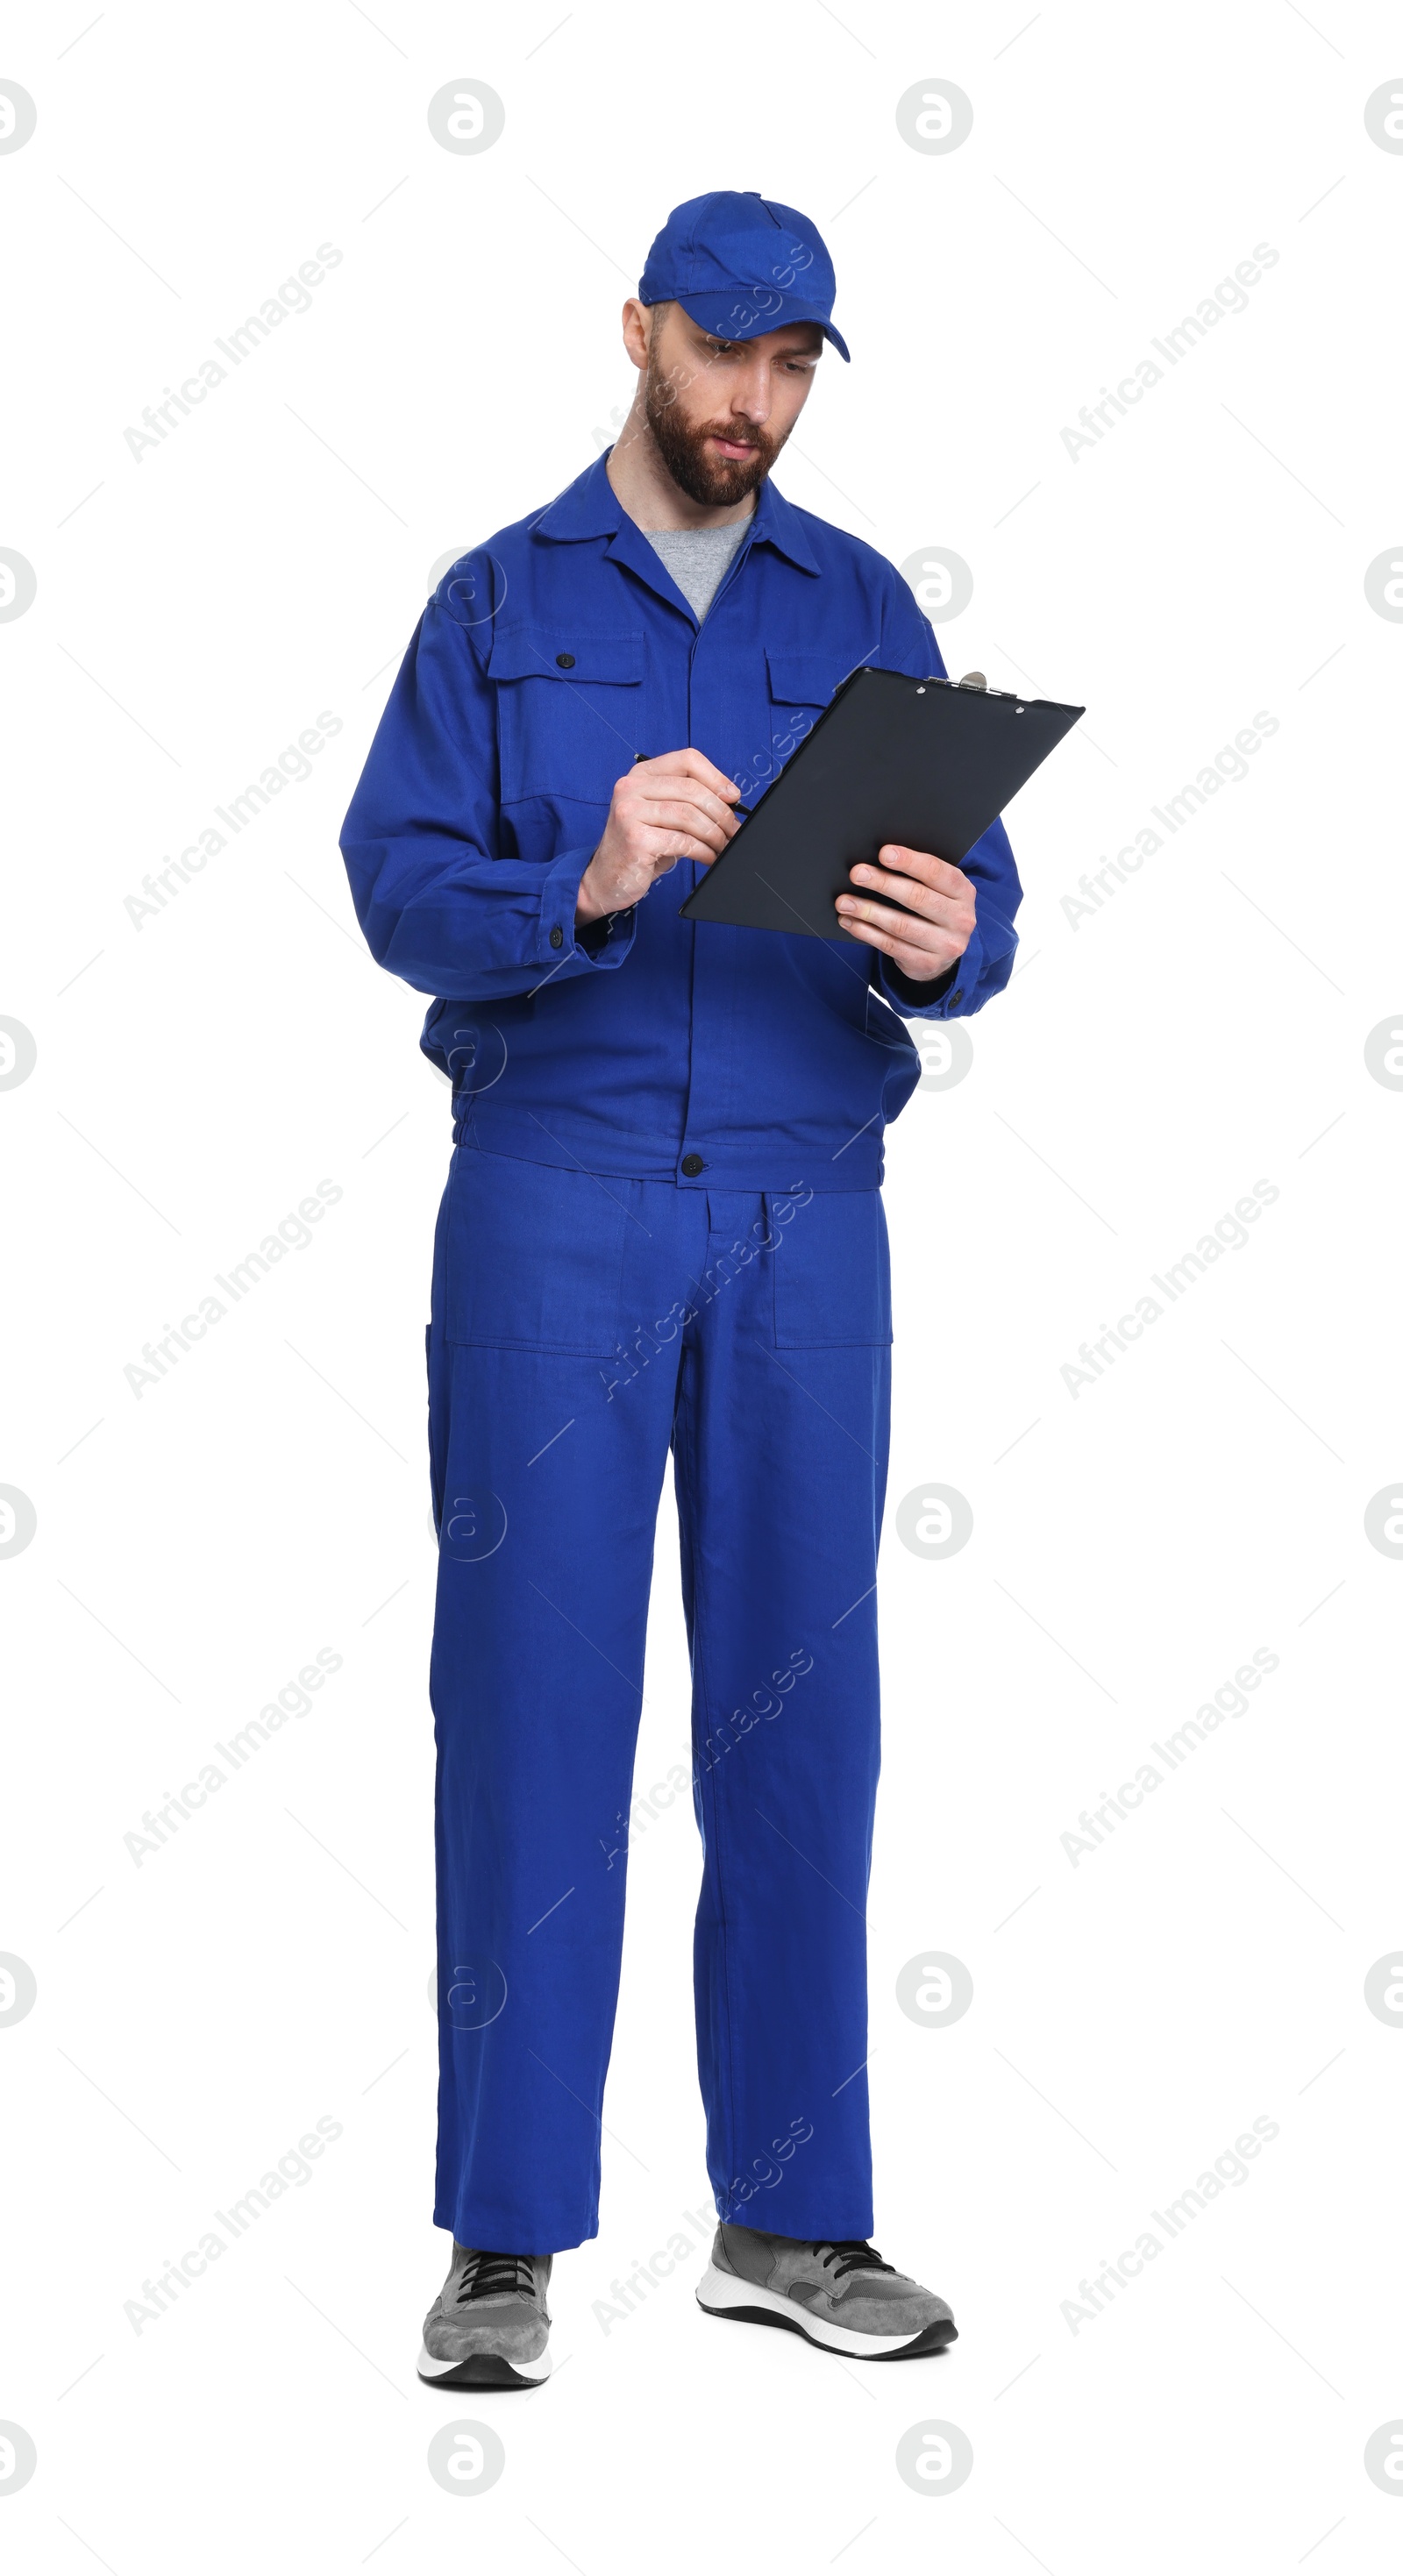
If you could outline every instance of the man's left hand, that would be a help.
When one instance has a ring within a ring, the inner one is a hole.
[[[963,956],[976,927],[975,887],[959,868],[932,855],[889,844],[879,849],[877,865],[857,864],[849,872],[854,886],[901,904],[912,918],[895,915],[882,903],[844,892],[836,898],[836,909],[846,929],[856,939],[881,951],[912,981],[935,981]]]

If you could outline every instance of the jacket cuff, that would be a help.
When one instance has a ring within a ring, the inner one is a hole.
[[[977,927],[963,955],[940,977],[923,982],[907,977],[884,953],[876,952],[877,983],[884,998],[906,1017],[919,1016],[937,1020],[961,1016],[974,1007],[974,999],[983,970],[983,953]]]
[[[549,868],[542,882],[536,958],[547,977],[619,965],[632,946],[636,924],[636,906],[577,926],[575,917],[581,880],[593,856],[595,844],[563,853]]]

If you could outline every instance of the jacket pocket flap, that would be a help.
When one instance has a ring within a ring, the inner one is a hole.
[[[831,654],[766,649],[771,699],[778,702],[826,706],[846,671]]]
[[[489,658],[489,677],[495,682],[537,677],[564,683],[639,683],[643,678],[643,637],[641,630],[589,634],[531,623],[519,622],[495,628]]]

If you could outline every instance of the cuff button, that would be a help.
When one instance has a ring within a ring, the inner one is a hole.
[[[561,926],[557,925],[551,929],[549,936],[549,944],[553,950],[558,950],[563,946],[564,934]]]

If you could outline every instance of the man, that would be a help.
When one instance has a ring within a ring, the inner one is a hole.
[[[632,1778],[657,1501],[672,1449],[693,1682],[693,1798],[704,1849],[694,1960],[699,2066],[719,2233],[698,2297],[707,2313],[793,2328],[819,2347],[876,2358],[933,2351],[955,2336],[950,2309],[872,2249],[864,1917],[879,1750],[875,1568],[886,1472],[891,1324],[880,1139],[921,1069],[901,1018],[969,1016],[1009,979],[1020,886],[998,824],[959,867],[891,845],[853,872],[843,942],[682,921],[678,908],[849,671],[860,663],[943,677],[935,640],[903,582],[874,550],[783,500],[768,479],[835,331],[832,262],[810,222],[756,194],[719,191],[676,208],[656,240],[622,330],[639,388],[617,445],[547,506],[464,557],[438,587],[408,652],[347,819],[342,843],[359,918],[375,958],[433,1000],[421,1044],[455,1084],[455,1149],[436,1238],[428,1351],[431,1472],[440,1555],[433,1651],[441,2064],[436,2222],[454,2235],[449,2277],[426,2322],[420,2376],[451,2386],[530,2385],[546,2376],[550,2259],[596,2234],[601,2106],[617,1994]]]

